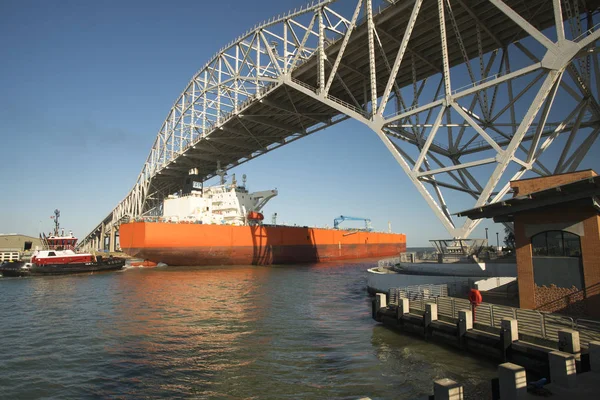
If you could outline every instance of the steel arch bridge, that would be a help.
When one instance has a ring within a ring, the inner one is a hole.
[[[109,248],[113,250],[119,224],[126,219],[161,214],[162,198],[179,190],[190,172],[204,180],[215,176],[219,164],[225,171],[348,118],[358,120],[372,130],[390,152],[452,237],[467,238],[478,222],[467,219],[458,224],[446,199],[451,192],[465,197],[461,210],[501,201],[509,191],[509,182],[527,173],[541,176],[576,170],[600,132],[600,70],[597,41],[600,37],[597,22],[599,0],[331,0],[312,3],[258,24],[225,46],[193,76],[167,115],[132,190],[80,243],[81,248],[104,248],[105,237],[111,236]],[[545,156],[552,147],[552,156]]]

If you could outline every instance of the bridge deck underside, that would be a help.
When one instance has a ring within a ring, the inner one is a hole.
[[[343,120],[338,110],[280,83],[273,83],[267,93],[250,101],[237,115],[232,115],[193,147],[189,148],[175,161],[153,178],[152,186],[159,190],[178,190],[190,168],[197,168],[200,176],[214,176],[217,160],[228,169],[287,142]],[[480,30],[481,48],[484,54],[522,39],[528,35],[489,1],[452,0],[451,5],[469,60],[479,56],[477,31]],[[436,2],[425,0],[418,18],[408,46],[407,55],[411,56],[411,62],[402,62],[396,81],[400,89],[424,79],[441,73],[443,60],[440,45],[439,15]],[[362,22],[354,29],[329,93],[333,97],[365,111],[368,103],[369,62],[366,23]],[[377,94],[382,96],[390,74],[388,66],[393,64],[414,3],[410,1],[400,1],[374,17],[380,51],[376,53]],[[545,0],[521,1],[512,0],[505,3],[540,31],[554,25],[553,2]],[[291,73],[294,79],[314,88],[318,87],[317,53]],[[451,23],[446,20],[450,67],[466,63],[457,37],[452,31]],[[338,39],[326,48],[327,60],[325,67],[328,77],[343,40]]]
[[[254,153],[268,151],[272,146],[283,144],[292,137],[297,137],[304,132],[310,132],[329,125],[332,120],[340,112],[288,87],[282,85],[275,88],[260,102],[255,102],[250,105],[237,117],[230,119],[219,128],[210,133],[208,137],[187,150],[175,163],[170,165],[167,171],[163,171],[153,179],[153,184],[176,190],[183,181],[173,177],[186,177],[190,168],[197,168],[201,176],[213,175],[218,161],[225,167],[253,157]]]

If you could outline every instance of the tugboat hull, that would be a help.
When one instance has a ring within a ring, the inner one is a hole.
[[[83,273],[89,273],[109,271],[122,269],[125,263],[125,259],[117,258],[111,258],[103,260],[99,260],[95,262],[83,263],[55,264],[40,265],[32,264],[27,265],[25,262],[13,262],[0,265],[0,273],[5,277],[39,276],[72,274]]]
[[[25,262],[16,261],[18,262],[5,262],[0,265],[0,274],[4,277],[14,277],[23,276],[22,273],[27,270],[23,269],[24,265],[25,267]]]

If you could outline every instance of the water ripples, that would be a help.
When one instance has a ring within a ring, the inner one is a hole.
[[[284,399],[425,398],[432,390],[432,379],[448,377],[480,385],[494,375],[495,364],[482,362],[418,339],[398,334],[374,323],[370,316],[370,303],[365,289],[367,264],[337,264],[327,266],[176,268],[133,269],[115,273],[79,276],[0,279],[0,338],[0,392],[4,398],[133,398]]]

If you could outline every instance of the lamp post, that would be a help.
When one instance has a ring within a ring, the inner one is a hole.
[[[486,242],[488,239],[488,228],[487,227],[485,228]]]
[[[499,234],[500,233],[496,232],[497,240],[497,247],[499,248],[500,247],[499,244]]]

